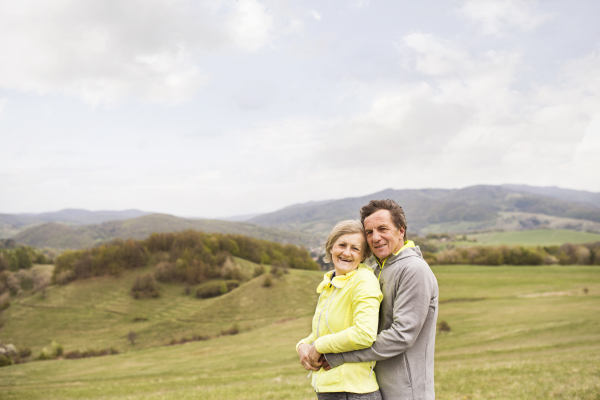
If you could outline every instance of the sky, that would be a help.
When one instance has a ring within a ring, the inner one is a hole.
[[[600,191],[600,2],[593,0],[426,0],[420,1],[164,0],[22,0],[0,2],[0,213],[44,212],[62,209],[117,210],[134,208],[177,215],[213,218],[268,212],[296,203],[361,196],[389,188],[459,188],[474,185],[512,183]]]

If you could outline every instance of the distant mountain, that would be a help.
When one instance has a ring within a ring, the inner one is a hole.
[[[556,199],[584,204],[600,207],[600,193],[574,190],[555,187],[538,187],[523,185],[506,184],[501,186],[512,191],[534,194],[555,198]]]
[[[11,237],[17,234],[25,228],[49,222],[60,222],[73,225],[84,225],[97,224],[109,221],[113,221],[129,219],[151,214],[147,212],[134,209],[121,211],[92,211],[80,209],[66,209],[55,212],[14,214],[0,214],[0,238],[6,238]]]
[[[206,232],[212,232],[242,234],[261,239],[307,246],[318,244],[311,235],[300,232],[291,232],[240,222],[213,220],[191,220],[163,214],[153,214],[126,220],[105,222],[98,225],[73,226],[55,222],[29,227],[11,238],[20,243],[41,248],[46,247],[57,249],[77,249],[89,247],[119,238],[143,239],[155,232],[172,232],[193,229]]]
[[[468,232],[497,229],[516,230],[549,227],[555,228],[600,231],[600,207],[567,201],[551,197],[517,191],[505,187],[480,185],[459,189],[413,189],[399,190],[389,189],[369,195],[360,197],[293,205],[271,213],[263,214],[247,221],[263,226],[305,232],[321,236],[325,235],[336,222],[344,219],[359,218],[358,210],[372,199],[393,199],[403,206],[409,223],[409,232],[423,234],[431,232]]]

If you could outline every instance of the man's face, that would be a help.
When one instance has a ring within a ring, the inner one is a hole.
[[[363,220],[368,244],[376,257],[380,259],[385,259],[393,253],[400,249],[403,243],[404,232],[404,228],[397,229],[393,223],[389,210],[379,210]]]

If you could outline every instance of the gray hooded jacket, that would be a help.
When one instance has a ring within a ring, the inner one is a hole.
[[[436,326],[438,311],[438,284],[433,272],[423,258],[419,247],[407,247],[397,255],[392,255],[386,260],[382,270],[379,262],[374,268],[375,275],[380,277],[380,282],[383,298],[380,309],[378,335],[375,343],[369,348],[345,353],[324,355],[333,369],[345,363],[376,361],[375,371],[382,395],[385,400],[435,400],[434,381],[434,357]]]

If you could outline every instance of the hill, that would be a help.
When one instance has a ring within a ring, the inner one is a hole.
[[[557,199],[562,200],[600,207],[600,193],[597,193],[567,189],[556,187],[539,187],[524,185],[504,184],[503,187],[513,191],[535,194],[550,197]]]
[[[482,185],[453,190],[439,189],[413,189],[399,190],[389,189],[365,196],[320,202],[314,202],[290,206],[275,212],[260,215],[247,221],[263,226],[300,231],[322,236],[326,234],[336,222],[343,219],[358,218],[360,207],[372,199],[393,199],[403,206],[409,222],[409,232],[416,233],[421,235],[433,232],[472,232],[484,230],[518,230],[540,228],[584,230],[600,231],[600,207],[577,203],[540,195],[522,192],[498,186],[486,186]]]
[[[84,225],[97,224],[109,221],[114,221],[135,218],[150,214],[150,213],[134,209],[121,211],[91,211],[80,209],[66,209],[54,212],[48,212],[36,214],[31,213],[23,214],[0,214],[0,238],[8,238],[13,236],[28,227],[50,222],[60,222],[72,225]]]
[[[175,232],[192,229],[209,233],[222,233],[241,234],[265,240],[309,246],[315,243],[315,239],[310,235],[300,232],[290,232],[243,222],[226,221],[203,219],[186,219],[164,214],[153,214],[121,221],[111,221],[97,225],[73,226],[57,223],[49,223],[35,226],[24,230],[11,238],[20,243],[40,248],[47,247],[58,249],[79,249],[89,247],[119,238],[124,239],[144,239],[152,233]]]
[[[161,299],[132,300],[127,293],[135,274],[132,270],[120,278],[100,277],[51,288],[45,300],[38,295],[25,295],[5,310],[5,326],[0,332],[2,342],[31,348],[35,355],[53,339],[63,344],[66,351],[115,346],[123,354],[88,359],[35,362],[0,368],[0,389],[3,399],[169,399],[250,399],[255,398],[300,400],[315,397],[305,372],[299,365],[294,347],[298,340],[309,333],[311,318],[317,298],[315,288],[323,274],[318,272],[293,270],[270,288],[262,287],[258,278],[225,295],[212,299],[199,300],[183,294],[183,287],[176,285],[164,285]],[[436,398],[482,400],[491,398],[524,400],[561,399],[596,399],[600,394],[600,323],[594,316],[600,312],[600,269],[591,267],[502,267],[440,266],[433,268],[440,286],[440,310],[438,321],[447,321],[452,331],[436,335],[435,369]],[[172,339],[219,332],[236,322],[242,333],[178,346],[162,346]],[[126,336],[132,330],[138,333],[138,343],[128,344]],[[133,322],[139,316],[147,317],[147,321]]]

